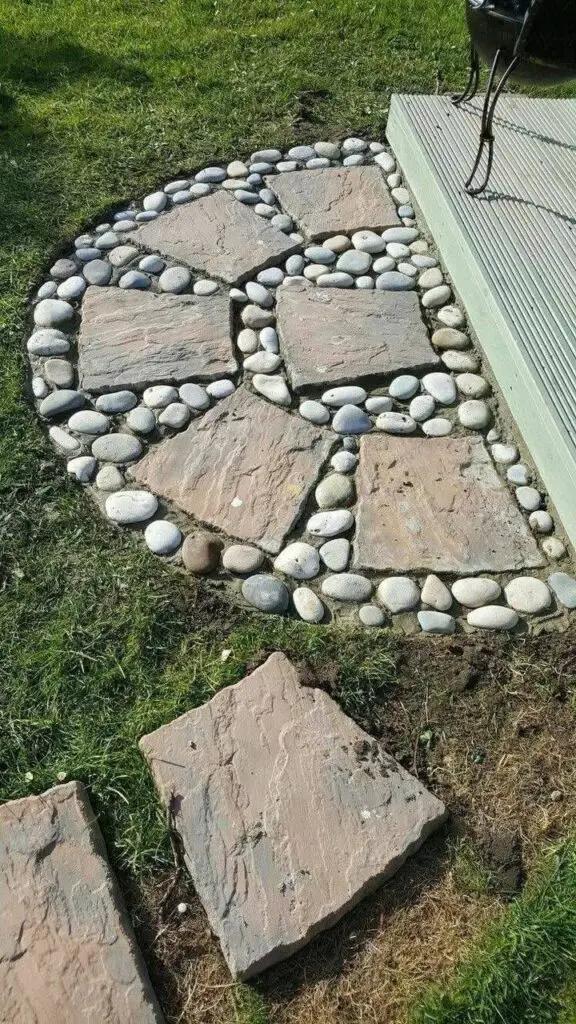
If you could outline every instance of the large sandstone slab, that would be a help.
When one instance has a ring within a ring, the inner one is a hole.
[[[141,740],[141,748],[151,768],[163,802],[171,806],[184,845],[186,864],[234,976],[248,977],[291,955],[320,931],[334,924],[347,910],[393,874],[445,818],[444,806],[389,756],[322,691],[302,686],[296,670],[283,654],[273,654],[264,665],[236,685],[226,688],[200,709],[193,710]]]
[[[395,206],[380,169],[374,166],[357,167],[288,172],[277,176],[266,178],[267,182],[277,195],[285,212],[291,215],[308,240],[327,238],[334,234],[351,232],[363,229],[381,230],[401,224]]]
[[[181,383],[193,377],[199,381],[209,381],[238,370],[231,343],[231,309],[228,297],[219,294],[206,297],[187,295],[160,294],[114,288],[91,287],[86,290],[82,306],[82,319],[78,341],[80,382],[82,387],[93,392],[103,392],[125,387],[141,389],[155,383]]]
[[[0,1020],[6,1024],[158,1024],[163,1020],[107,858],[103,840],[82,784],[73,782],[53,788],[41,795],[8,802],[0,807]]]
[[[418,298],[415,292],[400,292],[324,289],[303,285],[299,288],[277,289],[277,320],[282,352],[293,386],[298,389],[310,386],[321,387],[394,375],[402,371],[420,371],[437,365],[439,360],[430,343],[420,313]]]
[[[374,435],[362,437],[356,485],[359,498],[356,515],[355,566],[374,570],[427,571],[466,574],[484,571],[508,571],[543,565],[543,559],[522,515],[495,469],[481,439],[469,437],[428,439]]]
[[[133,477],[198,520],[224,531],[229,536],[256,543],[266,551],[277,553],[303,510],[304,505],[334,445],[334,439],[323,430],[242,388],[215,406],[201,418],[192,422],[188,429],[152,449],[130,472]]]
[[[285,258],[300,247],[289,236],[274,227],[244,204],[236,200],[225,190],[218,190],[210,195],[179,206],[129,234],[130,239],[141,246],[174,258],[194,269],[232,284],[243,281],[262,269]]]

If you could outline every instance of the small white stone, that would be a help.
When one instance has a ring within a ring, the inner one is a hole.
[[[529,486],[522,486],[517,488],[516,489],[515,494],[520,507],[529,512],[533,512],[540,507],[542,498],[540,493],[536,488]]]
[[[54,426],[49,429],[49,435],[55,446],[65,453],[70,454],[74,454],[80,451],[81,446],[79,441],[64,430],[58,426]]]
[[[416,430],[417,426],[416,422],[407,414],[395,412],[384,412],[377,417],[376,424],[376,428],[385,432],[396,435],[407,435],[412,433]]]
[[[362,153],[369,147],[365,140],[355,137],[349,137],[342,142],[341,149],[342,153],[346,155]]]
[[[442,353],[441,360],[447,368],[449,370],[460,373],[474,372],[479,368],[480,361],[477,355],[472,351],[465,352],[452,349],[448,349]]]
[[[415,395],[419,388],[420,382],[418,378],[412,375],[404,374],[393,379],[389,387],[389,395],[393,398],[400,401],[405,401],[410,399]]]
[[[207,279],[198,279],[193,286],[193,295],[208,296],[213,294],[218,291],[218,286],[217,282]]]
[[[483,577],[470,577],[457,580],[452,586],[452,593],[455,599],[464,606],[472,608],[477,608],[488,604],[498,599],[501,593],[501,588],[497,581]]]
[[[529,515],[529,524],[534,532],[543,534],[550,533],[553,529],[554,525],[552,517],[549,512],[542,510],[536,510]]]
[[[549,559],[558,560],[566,554],[566,547],[557,537],[546,537],[542,542],[542,548]]]
[[[240,352],[246,355],[250,355],[254,353],[258,350],[259,343],[257,334],[252,328],[242,328],[238,334],[237,343]]]
[[[87,410],[81,410],[73,414],[68,421],[68,426],[70,430],[90,435],[99,435],[104,434],[108,431],[110,424],[108,417],[99,411]]]
[[[246,164],[239,160],[234,160],[227,166],[226,171],[228,178],[243,178],[247,176],[249,172]]]
[[[443,285],[443,278],[442,271],[437,267],[434,267],[423,270],[425,271],[418,277],[418,286],[422,289],[426,291],[431,289],[438,288]]]
[[[457,306],[452,304],[439,309],[436,315],[439,321],[449,327],[454,328],[461,328],[465,323],[465,318],[461,310]]]
[[[309,579],[317,576],[320,570],[320,561],[318,551],[309,544],[302,542],[294,542],[283,549],[274,561],[274,569],[298,580]]]
[[[416,583],[408,577],[395,576],[385,579],[379,586],[377,592],[378,599],[392,614],[408,611],[414,608],[420,602],[420,592]]]
[[[531,480],[531,476],[525,465],[518,463],[508,467],[506,472],[507,480],[511,483],[517,486],[525,486],[530,484]]]
[[[206,389],[195,383],[187,383],[179,387],[179,396],[181,400],[192,409],[196,411],[201,411],[210,407],[210,398],[207,393]]]
[[[164,192],[169,195],[189,188],[191,182],[187,179],[180,179],[167,183],[164,187]]]
[[[111,492],[120,490],[124,484],[124,478],[118,467],[111,465],[104,465],[98,472],[96,478],[96,486],[101,490]]]
[[[73,301],[81,297],[86,289],[87,285],[85,279],[82,277],[74,275],[59,285],[57,290],[58,298]]]
[[[395,260],[391,257],[386,255],[375,260],[372,267],[373,272],[379,274],[386,273],[393,270],[395,266]]]
[[[336,472],[345,473],[353,471],[356,467],[358,459],[356,455],[352,452],[343,450],[336,453],[331,459],[331,466]]]
[[[329,249],[335,253],[339,254],[351,248],[353,242],[345,235],[341,234],[330,237],[322,242],[322,247],[328,249]],[[359,233],[364,235],[364,232]]]
[[[433,416],[435,409],[435,402],[431,395],[418,395],[412,399],[409,408],[409,416],[418,423],[422,423]]]
[[[371,596],[373,588],[372,582],[365,577],[356,573],[345,572],[326,577],[321,584],[322,593],[326,596],[338,601],[351,602],[367,601]]]
[[[490,389],[486,380],[479,375],[472,373],[461,373],[456,378],[456,385],[459,392],[463,395],[469,398],[480,398],[489,393]]]
[[[392,155],[386,152],[381,152],[374,157],[375,161],[385,174],[392,174],[395,170],[395,161]]]
[[[525,614],[537,614],[546,610],[551,602],[551,594],[546,584],[536,577],[522,576],[514,579],[505,586],[504,591],[508,605],[516,611]]]
[[[181,530],[173,523],[167,520],[155,520],[146,527],[144,537],[146,543],[151,552],[158,555],[166,555],[171,553],[180,545],[182,538]]]
[[[444,417],[433,417],[422,423],[422,429],[424,434],[429,437],[441,437],[449,435],[452,430],[452,425],[451,421]]]
[[[96,409],[103,413],[114,414],[125,412],[136,406],[138,400],[136,396],[133,392],[126,390],[120,391],[102,395],[97,398],[95,403]]]
[[[129,245],[119,245],[109,253],[108,258],[110,263],[117,268],[124,266],[133,260],[138,254],[138,250],[136,247]]]
[[[351,237],[351,241],[354,248],[365,253],[371,254],[383,252],[386,247],[386,243],[379,234],[370,230],[364,230],[353,233]],[[338,238],[347,236],[337,236]],[[326,246],[327,242],[322,244]]]
[[[244,359],[243,366],[245,370],[252,373],[265,374],[269,374],[273,373],[280,367],[282,360],[279,355],[266,351],[258,351]]]
[[[347,385],[329,389],[322,394],[322,402],[326,405],[337,408],[350,404],[355,405],[361,405],[367,398],[367,393],[363,387],[351,385]]]
[[[393,406],[393,402],[391,398],[387,396],[369,396],[364,403],[365,410],[371,414],[378,415],[385,412],[389,412]]]
[[[206,391],[209,396],[218,399],[224,398],[232,394],[236,389],[235,383],[228,379],[221,379],[210,383],[206,387]]]
[[[67,472],[76,478],[79,482],[86,483],[91,479],[96,469],[97,464],[96,460],[91,456],[80,456],[70,460],[67,464]]]
[[[190,284],[191,278],[190,272],[187,268],[179,266],[167,268],[160,276],[158,282],[159,289],[163,292],[176,294],[180,293]]]
[[[136,523],[148,520],[156,513],[158,506],[157,498],[149,492],[141,490],[124,490],[113,494],[106,499],[105,506],[106,514],[110,520],[122,524]]]
[[[321,276],[318,280],[318,287],[350,288],[354,285],[354,279],[352,275],[338,271],[333,273],[329,273]]]
[[[328,422],[330,418],[329,410],[320,402],[312,400],[304,400],[299,407],[299,412],[302,417],[309,421],[320,425]]]
[[[439,404],[448,406],[454,403],[456,399],[456,387],[453,378],[448,374],[441,372],[433,372],[425,375],[422,379],[422,385],[425,391],[433,397]]]
[[[264,308],[267,309],[274,305],[274,297],[269,290],[257,282],[252,281],[248,281],[245,286],[246,293],[251,301]]]
[[[34,310],[34,321],[37,326],[47,328],[56,327],[60,324],[69,322],[74,317],[74,309],[69,303],[61,299],[55,299],[49,298],[40,301]]]
[[[458,408],[458,417],[462,426],[468,429],[481,430],[485,429],[491,421],[491,414],[490,409],[485,401],[477,399],[470,399],[460,404]]]
[[[252,379],[252,384],[255,390],[274,403],[283,406],[290,406],[291,402],[291,396],[283,376],[272,376],[256,373]]]
[[[496,443],[491,446],[492,458],[496,463],[507,466],[517,461],[519,455],[517,447],[511,444]]]
[[[309,623],[318,623],[323,619],[325,610],[323,604],[314,592],[309,588],[305,586],[296,587],[292,594],[292,598],[295,609],[302,620]]]
[[[177,388],[166,385],[154,385],[144,390],[143,395],[143,403],[150,408],[166,408],[170,403],[177,402],[179,398]]]
[[[152,432],[156,427],[156,420],[153,411],[145,406],[137,406],[129,411],[126,417],[126,423],[129,429],[137,433],[145,435]]]
[[[371,277],[365,276],[361,276],[356,278],[355,287],[362,290],[373,290],[375,286],[375,282]]]
[[[333,537],[345,532],[353,526],[354,518],[351,512],[347,509],[338,509],[319,512],[315,514],[308,520],[306,530],[314,536],[325,537]]]
[[[350,555],[350,543],[346,538],[336,537],[335,539],[329,540],[321,546],[319,552],[322,562],[333,572],[340,572],[346,569]]]
[[[326,265],[312,263],[305,267],[303,273],[306,280],[316,281],[321,277],[329,273],[329,269]]]
[[[518,615],[514,610],[503,606],[492,605],[488,605],[483,607],[472,610],[467,617],[468,625],[478,628],[500,630],[511,630],[518,624]]]
[[[178,430],[183,428],[188,422],[190,418],[190,408],[185,404],[179,401],[175,401],[170,403],[167,407],[163,409],[159,416],[159,423],[164,426],[168,426],[172,429]]]
[[[359,618],[363,625],[370,627],[379,627],[384,623],[385,619],[384,613],[376,605],[366,604],[359,609]]]
[[[423,603],[436,610],[441,612],[445,612],[449,610],[452,604],[452,596],[447,586],[434,574],[430,574],[426,579],[422,589],[421,598]]]
[[[34,397],[38,399],[43,399],[48,393],[49,389],[46,383],[42,377],[37,376],[32,378],[31,384]]]
[[[410,203],[410,194],[406,188],[399,186],[391,189],[392,196],[396,203],[401,205]]]
[[[163,210],[166,206],[168,201],[165,192],[155,192],[146,196],[143,201],[143,210],[159,212]]]

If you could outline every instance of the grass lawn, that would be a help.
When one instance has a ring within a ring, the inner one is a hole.
[[[248,662],[275,646],[318,667],[336,665],[335,695],[358,720],[372,722],[375,706],[395,691],[398,642],[386,635],[306,627],[294,622],[269,622],[228,609],[222,596],[205,585],[197,587],[147,554],[136,541],[104,526],[54,454],[30,404],[22,342],[28,327],[27,298],[66,240],[104,218],[104,214],[183,172],[271,145],[280,147],[355,132],[382,138],[390,92],[457,88],[465,80],[466,42],[461,0],[330,0],[187,0],[0,0],[0,340],[0,798],[4,800],[42,791],[65,777],[83,779],[99,814],[112,860],[129,887],[143,885],[169,865],[169,848],[151,784],[136,747],[138,737],[239,678]],[[273,995],[254,989],[223,989],[220,1020],[260,1024],[280,1018]],[[543,971],[526,974],[521,960],[508,957],[510,984],[527,988],[527,1002],[539,1007]],[[499,1021],[498,1008],[483,1018],[458,1016],[435,995],[430,1022]],[[462,942],[497,906],[481,892],[468,926],[455,933]],[[557,991],[569,960],[562,949],[550,978]],[[574,904],[573,859],[565,865],[573,889],[561,889]],[[369,1020],[347,1009],[341,1021]],[[145,905],[139,895],[132,903],[136,917]],[[232,648],[230,659],[221,661],[222,648]],[[454,866],[459,857],[453,852],[444,863]],[[415,989],[433,977],[416,977]]]

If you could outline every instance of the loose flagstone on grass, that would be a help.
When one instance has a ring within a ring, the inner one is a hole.
[[[365,435],[360,441],[360,461],[356,485],[359,496],[354,561],[355,567],[380,570],[390,569],[406,571],[428,570],[463,574],[485,570],[500,572],[543,565],[544,560],[525,521],[495,469],[480,439],[470,438],[423,439]]]
[[[0,805],[0,905],[2,909],[2,954],[0,958],[1,1020],[15,1024],[86,1024],[97,1021],[106,1024],[159,1024],[164,1020],[155,998],[116,883],[107,860],[105,846],[82,784],[74,781],[39,794]]]
[[[358,168],[332,168],[320,171],[310,170],[290,172],[267,179],[267,183],[273,188],[283,208],[298,224],[307,239],[314,240],[362,229],[383,230],[401,223],[380,168],[363,166]]]
[[[201,381],[209,381],[236,371],[237,365],[233,355],[230,334],[231,313],[229,298],[222,295],[206,297],[145,293],[115,288],[91,288],[86,291],[82,307],[82,321],[78,340],[80,381],[83,388],[95,392],[126,388],[140,389],[155,383],[180,383],[192,376]]]
[[[207,705],[191,711],[141,740],[141,748],[150,766],[163,802],[174,811],[175,825],[183,841],[186,864],[233,976],[246,978],[291,955],[397,871],[400,866],[445,819],[445,807],[338,708],[325,692],[301,685],[297,671],[284,655],[278,653],[239,683],[218,693]]]
[[[216,277],[230,284],[241,282],[273,263],[280,262],[298,249],[298,245],[290,237],[271,225],[225,191],[221,190],[186,205],[178,206],[130,234],[129,238],[141,246],[174,258],[207,275]]]
[[[237,539],[255,543],[268,552],[277,553],[301,512],[306,500],[334,446],[333,436],[298,416],[290,414],[241,387],[181,433],[152,449],[132,470],[133,477],[156,493],[174,502],[181,510]]]
[[[416,293],[319,290],[306,285],[287,290],[280,287],[277,294],[277,316],[281,348],[292,384],[297,390],[309,386],[342,385],[372,377],[399,373],[404,370],[431,368],[440,362],[427,337],[421,317]]]

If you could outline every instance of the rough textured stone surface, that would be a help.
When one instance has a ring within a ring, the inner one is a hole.
[[[175,208],[167,214],[131,233],[129,237],[140,245],[174,258],[207,275],[219,278],[230,284],[238,283],[254,275],[260,270],[287,257],[297,249],[298,245],[284,233],[271,225],[225,191],[220,190],[191,203]]]
[[[514,570],[543,564],[543,558],[527,525],[493,466],[481,440],[472,438],[415,439],[365,434],[360,441],[360,461],[356,484],[359,500],[356,515],[357,524],[354,561],[355,567],[411,571],[424,570],[459,573]]]
[[[224,531],[228,536],[256,543],[268,552],[277,553],[298,517],[323,465],[329,456],[334,442],[326,432],[297,416],[293,416],[244,389],[240,388],[189,426],[186,431],[157,446],[133,469],[134,478],[148,485],[153,492],[173,501],[184,511],[201,521]]]
[[[282,353],[294,387],[348,384],[352,379],[356,382],[379,375],[390,375],[405,369],[423,369],[436,365],[439,361],[428,340],[420,313],[417,295],[410,293],[320,290],[301,285],[290,289],[279,289],[277,295],[277,316]]]
[[[90,391],[109,391],[124,387],[141,389],[152,383],[179,383],[191,377],[204,381],[214,380],[237,369],[231,346],[230,329],[231,314],[229,300],[223,295],[204,297],[185,295],[158,294],[112,288],[106,289],[92,287],[86,291],[82,308],[82,321],[79,336],[79,369],[81,386]]]
[[[208,703],[140,740],[164,803],[172,802],[176,827],[183,840],[186,863],[233,975],[246,978],[289,956],[324,928],[329,927],[364,895],[388,879],[446,816],[443,805],[352,721],[325,692],[301,685],[297,672],[282,654],[273,654],[266,663],[235,686],[225,688]]]
[[[2,908],[2,931],[0,960],[1,1020],[17,1024],[46,1024],[58,1021],[68,1024],[87,1024],[92,1021],[104,1024],[159,1024],[162,1019],[105,851],[104,843],[82,784],[73,782],[53,788],[42,794],[12,801],[0,806],[0,904]]]
[[[365,228],[381,230],[401,223],[380,169],[373,167],[337,168],[328,169],[319,174],[315,171],[299,171],[268,179],[283,208],[298,224],[305,237],[311,240],[324,238],[342,232],[348,233]]]

